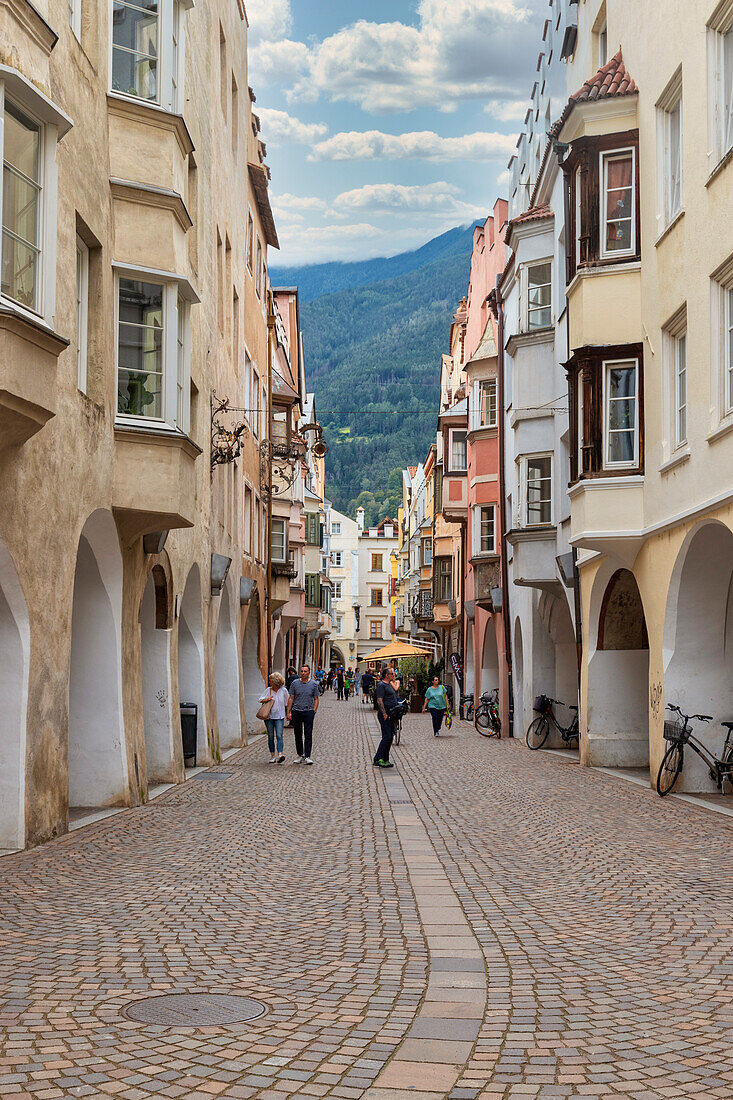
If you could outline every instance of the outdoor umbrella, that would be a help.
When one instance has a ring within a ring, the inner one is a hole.
[[[430,658],[433,654],[432,648],[421,648],[405,642],[393,641],[388,645],[377,651],[359,658],[359,663],[375,661],[388,661],[394,659],[409,657],[421,657]]]

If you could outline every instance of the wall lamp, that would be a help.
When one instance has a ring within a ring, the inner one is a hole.
[[[211,596],[220,595],[227,578],[232,559],[216,553],[212,553],[211,558]]]

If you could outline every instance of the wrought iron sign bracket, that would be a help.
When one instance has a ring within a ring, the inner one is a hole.
[[[220,399],[213,390],[211,396],[211,470],[213,475],[214,466],[229,464],[241,455],[243,439],[249,434],[249,429],[245,421],[237,421],[234,414],[246,411],[231,406],[228,398]]]

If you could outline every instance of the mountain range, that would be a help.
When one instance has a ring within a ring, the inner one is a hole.
[[[298,286],[308,388],[316,394],[316,409],[330,448],[327,463],[327,492],[335,507],[353,516],[359,504],[365,507],[367,524],[395,513],[401,498],[401,469],[424,460],[436,434],[441,354],[447,349],[450,321],[458,303],[467,290],[473,230],[471,225],[452,229],[416,250],[391,257],[351,263],[331,263],[289,268],[271,268],[272,286]]]

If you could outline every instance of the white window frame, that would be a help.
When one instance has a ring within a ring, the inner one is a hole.
[[[723,320],[723,331],[724,351],[723,364],[724,368],[723,381],[723,405],[724,415],[733,415],[733,285],[723,288],[724,299]]]
[[[603,468],[623,470],[636,468],[639,464],[639,450],[640,436],[639,413],[640,408],[639,393],[639,360],[632,358],[602,360],[603,384]],[[608,380],[610,369],[619,366],[628,366],[633,364],[635,368],[634,406],[635,410],[634,437],[634,453],[633,460],[629,462],[609,462],[609,403]]]
[[[288,560],[287,520],[282,517],[272,517],[272,524],[271,551],[272,561],[280,564],[285,564]],[[275,549],[276,537],[276,529],[282,533],[282,555],[278,556]]]
[[[497,553],[497,509],[495,503],[485,503],[474,506],[473,511],[473,557],[486,556],[495,556]],[[482,549],[482,537],[483,511],[489,511],[492,515],[493,530],[492,545],[490,549]]]
[[[81,42],[81,35],[82,5],[83,0],[68,0],[69,18],[69,24],[72,31],[79,42]]]
[[[553,452],[541,452],[523,456],[522,461],[521,479],[522,489],[522,526],[526,528],[543,527],[554,524],[554,457]],[[541,479],[550,481],[549,494],[550,516],[549,521],[542,520],[538,521],[530,521],[529,498],[529,463],[541,459],[548,459],[550,464],[550,472],[549,479]]]
[[[598,31],[597,37],[598,57],[598,70],[608,63],[608,34],[607,23],[605,20]]]
[[[162,397],[162,415],[158,417],[133,415],[116,411],[115,424],[139,427],[143,425],[165,431],[176,431],[186,435],[190,432],[191,347],[190,304],[199,301],[187,280],[170,273],[159,272],[154,270],[113,264],[115,271],[114,291],[115,297],[114,337],[115,341],[115,380],[119,371],[119,305],[120,279],[127,279],[155,284],[163,286]],[[179,389],[181,394],[181,406],[179,410]],[[175,364],[175,369],[171,369],[170,364]]]
[[[343,568],[343,551],[339,550],[335,551],[332,551],[331,556],[332,566],[339,569]]]
[[[427,566],[432,565],[432,560],[433,540],[431,536],[422,540],[422,554],[423,560],[422,565]]]
[[[523,331],[528,334],[547,331],[553,324],[553,302],[554,298],[553,289],[553,282],[554,268],[552,257],[545,257],[533,260],[522,267],[521,285],[522,293],[522,311]],[[537,306],[530,310],[529,299],[529,274],[532,269],[549,264],[550,270],[549,283],[536,284],[543,287],[550,286],[550,301],[549,306]],[[550,316],[549,324],[530,328],[530,314],[549,309]]]
[[[77,356],[77,387],[83,394],[87,394],[88,372],[89,275],[89,247],[77,233],[76,240],[76,334]]]
[[[333,599],[339,601],[343,599],[343,581],[334,581]]]
[[[733,0],[723,0],[717,7],[708,24],[708,92],[709,114],[709,171],[713,171],[733,147],[733,71],[727,73],[725,62],[725,37],[733,31]],[[730,43],[730,63],[733,70],[733,39]]]
[[[109,77],[109,91],[111,95],[175,113],[182,113],[185,97],[185,23],[184,12],[194,6],[194,0],[159,0],[156,87],[156,98],[149,100],[129,92],[123,92],[113,87],[114,30],[113,18],[114,0],[110,0],[109,17],[108,65]],[[136,8],[135,0],[122,0]]]
[[[686,444],[688,438],[689,392],[688,353],[688,342],[687,331],[686,327],[673,336],[674,351],[674,436],[676,449]]]
[[[636,149],[632,146],[615,149],[606,150],[599,152],[600,208],[599,233],[600,231],[599,254],[602,259],[620,259],[635,255],[637,246],[636,237],[636,178],[637,168]],[[632,163],[631,192],[631,230],[630,245],[629,249],[607,251],[605,245],[608,220],[606,216],[607,207],[606,194],[606,170],[608,162],[627,155],[631,154]]]
[[[450,464],[449,469],[449,473],[466,473],[468,466],[468,444],[467,437],[468,433],[466,428],[451,428],[449,431],[449,460]],[[462,467],[454,465],[453,457],[454,451],[454,437],[456,433],[460,433],[464,435],[463,445],[465,450],[465,465]]]
[[[35,302],[32,308],[0,292],[0,301],[11,311],[34,320],[41,317],[49,327],[53,327],[56,302],[56,252],[58,180],[56,150],[58,142],[72,127],[72,120],[44,95],[25,77],[12,67],[0,64],[0,224],[2,220],[3,198],[3,144],[5,105],[6,99],[40,127],[39,156],[39,184],[38,264]],[[2,250],[2,237],[0,232],[0,257]]]
[[[684,185],[683,154],[684,136],[682,94],[682,70],[680,66],[657,103],[657,154],[659,178],[658,185],[658,228],[661,233],[682,211],[684,207],[683,189]],[[679,110],[679,143],[676,152],[673,145],[674,135],[673,120]]]
[[[341,535],[341,522],[332,522],[332,526],[331,531],[332,535]]]
[[[471,424],[472,430],[477,430],[483,428],[496,428],[498,421],[498,380],[496,376],[489,376],[474,381],[472,389]],[[494,420],[489,419],[485,423],[482,419],[482,395],[484,388],[493,385],[493,404]]]

